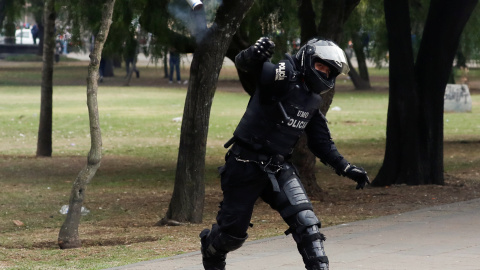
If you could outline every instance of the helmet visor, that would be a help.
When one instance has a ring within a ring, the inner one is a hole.
[[[320,58],[321,59],[326,60],[330,63],[337,69],[338,73],[344,74],[345,75],[349,72],[349,68],[344,51],[338,47],[336,46],[324,46],[316,44],[315,45],[315,52],[314,56],[316,56]]]

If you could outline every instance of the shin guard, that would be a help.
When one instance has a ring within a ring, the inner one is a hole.
[[[320,222],[311,210],[306,210],[300,212],[289,220],[290,229],[287,231],[291,232],[294,239],[296,241],[298,250],[302,257],[307,270],[329,270],[329,265],[328,258],[324,250],[323,242],[326,239],[324,235],[320,233],[319,228]]]

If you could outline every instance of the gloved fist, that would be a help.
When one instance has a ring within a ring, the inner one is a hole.
[[[265,61],[271,58],[274,52],[275,45],[273,41],[272,41],[267,37],[261,37],[251,48],[254,57],[260,60]]]
[[[357,182],[356,190],[364,188],[366,184],[370,184],[369,177],[368,179],[367,172],[362,168],[357,167],[354,165],[350,165],[350,164],[344,169],[345,175],[345,176]]]

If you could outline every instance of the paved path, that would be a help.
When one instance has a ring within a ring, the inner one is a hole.
[[[439,269],[480,270],[480,199],[429,208],[416,211],[323,228],[322,232],[328,237],[325,246],[332,270],[354,270],[358,269],[381,270],[394,270],[398,269],[419,270]],[[227,260],[227,270],[261,270],[265,269],[284,270],[300,270],[304,268],[301,258],[297,251],[291,236],[282,236],[262,240],[249,242],[241,248],[229,254]],[[166,270],[175,269],[202,270],[200,252],[193,252],[177,256],[144,262],[110,269],[127,270],[140,270],[153,269]]]

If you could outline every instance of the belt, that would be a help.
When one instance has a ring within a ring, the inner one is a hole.
[[[268,155],[252,151],[235,143],[231,148],[230,151],[235,157],[238,162],[255,163],[260,166],[262,170],[266,172],[272,184],[274,192],[281,192],[275,174],[281,170],[285,161],[284,157],[281,155]]]

